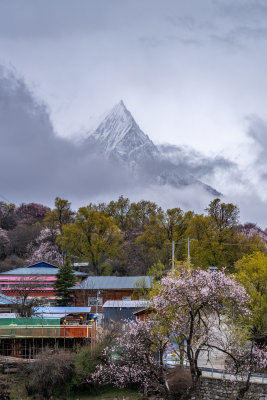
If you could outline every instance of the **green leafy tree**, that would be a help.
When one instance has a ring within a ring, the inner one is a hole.
[[[87,260],[96,270],[98,273],[98,266],[108,258],[115,258],[118,254],[120,241],[122,236],[120,230],[111,217],[107,216],[105,212],[93,210],[89,207],[81,207],[78,211],[74,222],[63,226],[61,235],[59,236],[58,241],[64,253],[70,256],[75,256],[82,260]]]
[[[156,214],[151,216],[149,222],[146,226],[144,232],[137,238],[137,242],[141,247],[143,251],[147,256],[150,262],[149,267],[155,263],[161,262],[166,266],[168,266],[170,262],[171,248],[171,242],[173,241],[178,242],[185,238],[185,234],[190,221],[193,216],[193,212],[188,212],[184,213],[180,208],[172,208],[174,209],[169,209],[165,212],[161,211]],[[183,260],[186,256],[185,247],[186,246],[182,245],[178,247],[176,256]]]
[[[74,213],[71,209],[71,203],[67,200],[56,197],[55,200],[55,204],[54,202],[55,208],[45,217],[44,222],[45,224],[50,225],[59,229],[60,233],[62,233],[62,229],[65,224],[70,223],[74,220]]]
[[[258,251],[248,255],[244,255],[242,259],[238,260],[235,265],[237,279],[246,289],[251,299],[250,303],[251,315],[251,320],[252,330],[255,335],[263,333],[266,333],[267,329],[267,254]]]
[[[15,204],[11,203],[8,204],[3,202],[0,202],[0,228],[4,229],[5,230],[10,230],[14,228],[15,227],[17,223],[16,208]]]
[[[257,250],[263,250],[264,244],[259,237],[248,237],[240,233],[238,229],[238,219],[239,211],[237,207],[230,203],[228,204],[223,203],[218,199],[214,199],[206,210],[209,215],[194,215],[190,221],[185,235],[193,239],[190,244],[191,250],[190,252],[192,264],[204,268],[209,266],[226,267],[230,273],[234,271],[234,263],[245,255]]]
[[[154,263],[149,269],[148,268],[147,275],[154,279],[154,281],[160,281],[163,276],[164,272],[166,272],[166,267],[165,269],[164,263],[163,265],[160,261],[156,263]]]
[[[56,291],[57,300],[57,304],[60,306],[65,306],[71,304],[73,295],[71,290],[70,287],[72,287],[76,282],[76,278],[73,267],[68,259],[67,259],[64,264],[60,267],[58,272],[56,276],[56,280],[54,284],[54,287]]]
[[[154,216],[162,212],[161,208],[156,205],[158,204],[148,201],[142,200],[136,203],[131,203],[129,199],[122,196],[120,196],[117,201],[111,201],[105,208],[106,213],[110,216],[112,216],[116,223],[123,231],[130,230],[144,230],[145,225],[149,223],[150,217]]]
[[[136,203],[131,203],[131,205],[128,213],[128,217],[130,221],[130,225],[131,229],[142,231],[144,230],[146,225],[148,225],[151,217],[154,217],[162,212],[161,208],[157,206],[157,204],[153,202],[144,200],[142,200]]]
[[[128,215],[130,208],[130,201],[128,198],[124,198],[121,194],[117,201],[112,201],[107,205],[105,210],[107,214],[113,218],[116,223],[120,228],[120,229],[124,230],[127,228],[128,224]]]
[[[219,231],[221,231],[228,228],[233,228],[237,226],[239,219],[239,208],[231,203],[222,203],[220,199],[218,198],[217,198],[210,202],[210,203],[207,209],[206,210],[215,223]]]

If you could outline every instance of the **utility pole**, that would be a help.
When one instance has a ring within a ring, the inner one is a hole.
[[[189,261],[190,259],[190,240],[188,237],[187,242],[187,257]]]
[[[192,239],[188,238],[187,239],[183,239],[178,242],[172,241],[172,269],[174,269],[175,261],[175,244],[178,244],[183,242],[184,241],[188,242],[187,243],[187,257],[188,267],[190,263],[190,241],[194,240],[196,239]]]
[[[172,241],[172,270],[174,270],[174,264],[175,250],[175,241]]]

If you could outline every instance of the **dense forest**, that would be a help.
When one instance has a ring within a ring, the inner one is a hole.
[[[189,211],[185,212],[177,207],[165,211],[155,203],[148,201],[131,202],[128,198],[121,196],[117,200],[109,203],[92,204],[82,207],[76,212],[72,211],[70,202],[60,198],[55,198],[55,204],[52,210],[46,206],[33,203],[16,205],[0,202],[0,270],[3,271],[39,261],[45,261],[58,265],[63,263],[64,257],[68,256],[74,262],[87,262],[85,269],[89,274],[112,275],[134,275],[145,274],[154,269],[158,270],[169,269],[170,263],[172,241],[175,241],[175,258],[179,263],[188,259],[188,246],[190,246],[190,263],[199,267],[216,266],[220,268],[224,267],[230,272],[234,271],[236,262],[244,256],[257,251],[266,252],[267,233],[251,223],[243,225],[239,225],[239,211],[236,205],[223,203],[220,199],[213,200],[207,207],[203,215]]]

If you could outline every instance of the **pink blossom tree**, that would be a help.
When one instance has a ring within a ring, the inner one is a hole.
[[[34,242],[29,245],[28,250],[30,254],[29,259],[28,257],[28,262],[33,263],[40,261],[44,261],[58,265],[62,265],[64,260],[63,261],[63,256],[58,247],[56,240],[60,230],[54,228],[46,227],[40,233],[40,234]]]
[[[228,276],[223,272],[215,272],[200,270],[186,271],[179,273],[175,271],[163,278],[152,299],[156,312],[156,317],[160,325],[171,343],[179,345],[179,351],[184,352],[189,363],[193,383],[185,398],[189,398],[196,389],[198,385],[201,374],[199,366],[199,355],[204,352],[208,353],[213,349],[218,350],[228,355],[233,360],[238,359],[232,355],[233,351],[238,344],[234,344],[229,338],[233,338],[232,332],[235,332],[235,327],[238,322],[239,315],[248,313],[247,305],[249,298],[244,288],[232,278]],[[249,365],[253,368],[253,362]]]
[[[163,392],[168,399],[170,395],[168,384],[165,378],[163,362],[163,354],[168,343],[165,337],[159,333],[154,328],[154,322],[150,320],[148,321],[128,321],[125,326],[125,330],[118,335],[113,345],[104,349],[104,364],[98,365],[96,370],[91,379],[95,382],[102,384],[112,384],[119,387],[124,387],[130,384],[137,384],[143,389],[146,394],[154,392]]]
[[[8,252],[10,245],[10,241],[8,236],[8,232],[5,230],[1,228],[0,229],[0,260],[3,258],[5,258]]]
[[[27,203],[29,204],[22,203],[16,210],[16,215],[18,223],[21,224],[31,225],[37,222],[42,222],[46,215],[50,212],[50,208],[47,207],[41,204],[33,203]]]

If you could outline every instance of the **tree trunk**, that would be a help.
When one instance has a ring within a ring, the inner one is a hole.
[[[182,400],[190,400],[192,395],[195,395],[197,392],[199,388],[200,383],[201,371],[198,367],[197,364],[197,360],[193,359],[191,356],[190,350],[187,352],[188,360],[189,358],[191,376],[192,378],[192,385],[182,397]]]
[[[242,400],[244,397],[245,393],[249,390],[250,386],[251,371],[250,373],[249,371],[245,386],[239,389],[236,399],[237,400]]]
[[[162,385],[165,392],[165,398],[168,400],[172,400],[172,396],[169,387],[168,382],[165,376],[163,362],[163,351],[164,350],[160,351],[160,381]]]
[[[165,396],[167,400],[172,400],[172,396],[170,391],[168,383],[164,375],[163,380],[164,383],[163,384],[165,392]]]

